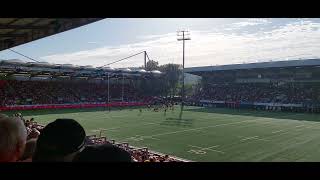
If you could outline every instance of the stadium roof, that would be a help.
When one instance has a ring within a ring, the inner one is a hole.
[[[264,62],[258,63],[238,64],[225,65],[215,66],[211,66],[195,67],[185,68],[185,72],[188,73],[195,74],[203,72],[223,71],[232,70],[251,69],[279,68],[292,67],[299,67],[316,66],[320,66],[320,59],[308,59],[304,60],[296,60],[282,61]]]
[[[42,38],[72,29],[94,22],[103,19],[101,18],[0,18],[0,51],[16,46],[23,44]]]
[[[21,60],[17,59],[12,59],[8,60],[0,60],[0,76],[10,76],[14,74],[17,75],[28,76],[32,75],[33,76],[53,76],[51,77],[60,76],[77,77],[100,78],[106,77],[110,75],[111,77],[124,76],[133,78],[134,77],[145,77],[152,76],[159,77],[162,73],[159,71],[147,71],[143,69],[135,68],[119,68],[117,69],[109,67],[104,67],[82,66],[78,66],[71,64],[52,64],[45,62],[25,62]]]

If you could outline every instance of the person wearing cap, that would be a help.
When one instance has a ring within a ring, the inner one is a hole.
[[[45,126],[38,138],[35,151],[32,158],[32,162],[71,162],[76,155],[84,149],[85,143],[86,134],[84,128],[76,121],[72,119],[58,119],[52,122]]]
[[[26,144],[27,138],[27,132],[25,127],[23,123],[19,118],[15,117],[9,117],[5,115],[1,114],[0,115],[0,162],[17,162],[22,156],[23,155]]]

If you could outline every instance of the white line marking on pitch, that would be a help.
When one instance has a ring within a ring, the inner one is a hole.
[[[139,135],[134,135],[137,137],[141,139],[141,140],[145,139],[143,136]],[[152,137],[150,137],[150,139],[159,140],[160,140],[160,139]]]
[[[150,125],[157,124],[159,123],[154,123],[150,122],[152,123],[146,123],[143,125]]]
[[[98,132],[102,130],[103,131],[119,131],[116,129],[125,128],[129,128],[133,127],[144,126],[157,124],[159,123],[155,123],[149,122],[151,123],[145,123],[140,125],[130,126],[115,127],[103,129],[93,130],[90,131],[94,132]]]
[[[259,136],[251,136],[253,137],[249,137],[241,139],[240,141],[244,141],[253,139],[254,140],[267,141],[271,141],[263,138],[259,138]]]
[[[282,133],[276,134],[274,133],[273,135],[265,137],[268,138],[266,139],[273,138],[286,134],[293,132],[290,130],[285,130],[287,131],[283,130],[279,132],[283,132]],[[270,139],[269,141],[271,141]]]
[[[119,130],[116,130],[120,128],[110,128],[108,129],[99,129],[91,130],[91,132],[95,132],[106,131],[113,131],[114,132]]]
[[[129,116],[110,116],[113,118],[118,118],[127,117]]]
[[[187,145],[195,148],[197,148],[200,150],[192,150],[194,151],[190,150],[190,152],[196,152],[194,153],[201,152],[200,154],[206,154],[205,150],[213,151],[216,152],[220,153],[225,154],[225,152],[213,149],[211,148],[219,147],[219,145],[212,146],[205,148],[197,146],[191,145]]]
[[[227,125],[238,124],[240,123],[254,121],[252,120],[247,120],[245,121],[237,122],[233,123],[229,123],[221,124],[210,126],[195,128],[188,129],[179,131],[176,131],[164,133],[157,134],[150,136],[145,136],[148,137],[161,136],[163,135],[174,134],[182,132],[195,131],[202,129],[210,128],[215,127],[223,126]]]
[[[241,139],[241,141],[250,140],[251,139],[255,139],[259,137],[257,136],[251,136],[253,137],[249,137]]]
[[[273,134],[284,131],[286,130],[280,130],[272,132],[272,134]]]
[[[140,141],[144,141],[142,140],[147,139],[140,135],[135,135],[129,138],[127,138],[127,140]],[[148,138],[151,139],[156,140],[160,140],[160,139],[152,137]]]
[[[293,128],[289,128],[276,131],[273,131],[272,134],[278,133],[281,132],[286,131],[288,131],[284,133],[280,133],[281,134],[285,134],[289,132],[291,132],[297,130],[302,130],[310,127],[302,128],[299,127],[304,127],[307,125],[298,125],[300,126],[296,126]]]
[[[283,133],[272,135],[266,138],[272,138],[280,136],[286,134],[296,131],[300,131],[304,130],[315,127],[313,126],[299,125],[301,126],[295,126],[295,128],[292,128],[278,131],[272,132],[274,133],[279,132],[283,132]],[[301,127],[303,128],[298,128]]]
[[[295,131],[299,131],[311,128],[313,128],[313,126],[307,126],[304,128],[298,129]]]
[[[144,138],[149,138],[159,136],[173,134],[179,133],[192,131],[196,131],[201,129],[205,129],[215,127],[223,126],[227,125],[238,124],[246,122],[254,122],[254,120],[245,120],[245,121],[230,123],[221,124],[210,126],[208,126],[196,128],[189,129],[178,131],[169,132],[163,133],[147,136],[141,136]],[[127,137],[129,138],[124,138],[123,140],[130,138],[132,137]]]
[[[203,149],[208,149],[216,147],[219,147],[219,145],[212,146],[205,148],[199,146],[191,145],[187,145],[189,146],[202,149],[205,150]]]
[[[113,130],[121,128],[119,127],[116,127],[112,128],[107,128],[106,129],[104,128],[99,130],[105,130],[103,131],[109,130]]]
[[[211,149],[207,149],[210,151],[212,151],[220,153],[225,154],[225,152],[217,150]]]
[[[159,140],[161,139],[158,138],[150,137],[150,139]]]

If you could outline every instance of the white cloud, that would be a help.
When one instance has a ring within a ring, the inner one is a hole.
[[[186,67],[197,66],[230,64],[235,63],[264,61],[271,60],[280,60],[300,58],[320,57],[320,23],[316,23],[309,21],[300,21],[298,22],[286,24],[275,29],[267,31],[258,31],[254,33],[238,34],[231,33],[221,30],[220,32],[214,31],[191,31],[191,41],[186,41]],[[42,57],[41,59],[51,62],[58,63],[69,63],[81,65],[89,65],[100,66],[111,62],[145,50],[147,51],[151,59],[157,60],[160,64],[171,63],[182,63],[182,42],[176,40],[176,33],[168,33],[170,34],[152,35],[141,37],[141,42],[120,45],[113,47],[108,46],[85,51],[81,51],[72,53],[58,54]],[[133,58],[114,65],[114,67],[122,67],[139,66],[143,65],[143,56],[140,55]],[[263,20],[249,20],[253,23],[267,23]]]
[[[100,44],[100,42],[96,42],[95,41],[91,42],[88,42],[88,44]]]
[[[249,20],[245,21],[234,23],[231,25],[235,28],[239,28],[249,26],[254,26],[259,25],[272,23],[269,20],[265,19],[247,19]]]

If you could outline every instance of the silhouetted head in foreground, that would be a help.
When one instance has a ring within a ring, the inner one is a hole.
[[[26,143],[27,137],[27,130],[22,120],[16,117],[9,117],[5,115],[1,114],[0,115],[0,162],[14,162],[18,161],[21,157],[23,155]]]
[[[130,153],[118,147],[108,143],[100,145],[94,145],[88,146],[80,153],[75,157],[74,162],[133,162]]]
[[[36,148],[37,139],[34,138],[29,140],[26,143],[26,144],[25,148],[24,153],[20,160],[23,161],[27,162],[31,161],[32,157],[33,154]]]
[[[82,126],[76,121],[72,119],[58,119],[53,122],[45,126],[38,138],[36,148],[32,161],[35,162],[71,162],[76,155],[84,149],[86,133]]]

